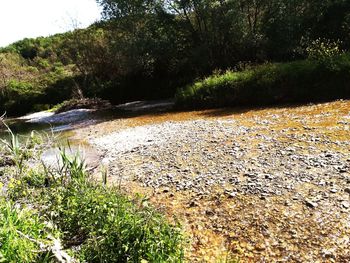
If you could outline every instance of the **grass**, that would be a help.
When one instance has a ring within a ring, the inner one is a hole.
[[[345,99],[350,98],[350,54],[344,54],[336,57],[329,58],[321,61],[313,60],[305,60],[286,63],[265,64],[252,69],[246,70],[239,72],[228,71],[222,74],[214,74],[205,79],[196,82],[183,89],[178,90],[176,97],[177,106],[188,108],[203,108],[227,106],[256,106],[280,103],[293,103],[323,101],[338,99]]]
[[[16,208],[14,204],[3,199],[1,199],[0,208],[0,240],[1,244],[0,249],[0,262],[48,262],[51,258],[49,250],[44,249],[48,240],[48,234],[54,231],[42,222],[37,214],[32,210],[25,208],[20,209]]]
[[[2,181],[3,195],[0,206],[0,262],[56,262],[61,256],[69,257],[80,262],[182,262],[184,257],[183,252],[184,239],[179,225],[169,223],[164,216],[151,207],[146,200],[140,196],[128,197],[115,188],[96,182],[86,170],[84,161],[78,156],[70,156],[61,148],[61,165],[59,169],[53,169],[42,164],[28,165],[29,158],[21,157],[21,162],[14,162],[14,167],[9,167],[5,170],[7,181]],[[20,153],[31,150],[28,146],[22,146],[13,133],[12,140],[4,143],[8,154],[17,160]]]

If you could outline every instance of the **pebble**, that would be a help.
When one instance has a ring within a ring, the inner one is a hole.
[[[339,152],[318,150],[313,141],[321,142],[324,144],[331,143],[322,136],[311,137],[307,134],[279,134],[278,130],[271,131],[269,136],[261,134],[257,127],[250,128],[235,125],[235,120],[220,121],[216,120],[197,120],[180,122],[167,122],[130,128],[95,139],[91,143],[107,153],[107,158],[117,164],[109,174],[118,173],[122,170],[126,177],[132,175],[134,179],[149,187],[168,193],[172,189],[179,191],[193,191],[197,196],[210,195],[212,187],[221,187],[224,191],[228,198],[235,198],[238,194],[255,195],[264,200],[268,197],[292,193],[292,200],[306,200],[305,204],[310,208],[325,209],[338,195],[327,195],[327,193],[335,194],[341,189],[350,194],[350,188],[344,186],[349,178],[342,173],[349,168],[344,164],[349,157]],[[321,193],[316,191],[305,194],[294,195],[295,189],[304,184],[313,185],[320,188]],[[281,135],[292,140],[305,141],[310,147],[289,146],[277,139]],[[315,199],[323,201],[322,206],[318,205]],[[254,140],[258,142],[257,146],[249,142]],[[285,203],[288,207],[290,203],[287,199]],[[223,143],[228,141],[233,141],[233,143]],[[256,154],[251,158],[251,152]]]
[[[305,200],[305,204],[309,207],[311,208],[315,208],[319,205],[311,200]]]
[[[237,196],[237,192],[227,192],[229,193],[225,193],[227,194],[229,198],[233,198]]]
[[[207,220],[208,224],[215,222],[215,229],[220,231],[238,224],[233,231],[237,237],[244,239],[246,233],[252,239],[246,242],[252,243],[254,254],[267,255],[265,261],[270,262],[272,253],[281,254],[279,258],[283,261],[312,262],[326,258],[331,259],[337,253],[321,250],[330,248],[325,244],[335,247],[339,246],[332,235],[346,224],[341,217],[346,218],[350,208],[349,201],[350,192],[349,159],[350,140],[343,139],[336,141],[330,136],[331,132],[324,133],[313,122],[322,123],[324,115],[315,117],[311,114],[302,119],[298,114],[289,116],[277,113],[280,119],[268,117],[258,117],[251,122],[242,122],[235,117],[224,119],[217,118],[172,122],[166,122],[132,128],[93,140],[92,144],[104,151],[112,162],[117,164],[109,174],[121,173],[146,186],[162,191],[165,187],[189,194],[184,207],[204,206],[193,209],[189,214],[191,218],[196,211],[200,213],[199,220]],[[236,210],[233,214],[219,212],[222,204],[216,204],[213,193],[218,194],[222,203],[227,202]],[[266,230],[254,227],[257,222],[273,222],[266,236],[259,237],[259,234],[266,234]],[[280,124],[287,125],[286,118],[299,122],[298,127],[284,127],[280,128]],[[278,251],[270,246],[275,240],[283,240],[285,244],[280,244]],[[286,236],[282,231],[296,228],[296,232]],[[332,226],[332,222],[340,223]],[[267,244],[265,248],[259,244]],[[248,123],[246,128],[242,123]],[[164,198],[170,196],[170,191]],[[306,255],[300,259],[300,254]]]
[[[343,202],[342,203],[343,208],[349,209],[348,208],[350,207],[350,203],[345,201]]]

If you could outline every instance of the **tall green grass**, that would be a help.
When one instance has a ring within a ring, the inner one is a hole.
[[[84,262],[182,262],[184,257],[183,252],[184,241],[180,226],[176,223],[171,225],[166,218],[149,205],[146,199],[139,196],[128,197],[119,190],[94,180],[86,169],[84,161],[78,155],[70,156],[62,147],[60,157],[60,168],[54,168],[48,167],[42,164],[29,165],[28,159],[23,158],[21,162],[14,162],[14,167],[6,170],[8,181],[2,183],[3,197],[0,201],[0,262],[56,262],[61,256],[70,257],[77,261]],[[22,145],[14,133],[12,140],[4,143],[8,152],[14,158],[18,158],[18,152],[28,151],[27,147]]]
[[[316,60],[307,60],[284,63],[267,64],[259,66],[255,68],[239,72],[228,71],[222,74],[215,74],[177,91],[176,98],[177,106],[190,108],[201,107],[210,107],[252,105],[264,105],[280,103],[293,103],[323,101],[338,99],[346,99],[350,98],[350,54],[344,54],[339,56],[320,61]]]
[[[46,249],[46,248],[50,243],[48,236],[53,230],[49,229],[34,211],[27,208],[20,209],[15,207],[14,203],[6,201],[2,198],[0,200],[0,262],[46,262],[50,261],[50,250]]]

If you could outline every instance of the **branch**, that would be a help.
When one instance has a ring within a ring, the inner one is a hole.
[[[56,259],[59,263],[72,263],[77,262],[77,261],[67,254],[62,248],[60,240],[52,237],[50,237],[53,241],[53,246],[47,245],[39,241],[32,238],[18,230],[16,232],[21,236],[36,244],[40,246],[40,252],[52,252]]]

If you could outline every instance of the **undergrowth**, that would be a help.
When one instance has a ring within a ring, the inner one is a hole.
[[[254,68],[238,72],[230,71],[223,73],[216,73],[203,80],[201,80],[178,91],[176,95],[176,101],[179,106],[188,108],[205,107],[266,105],[280,103],[290,103],[311,102],[350,98],[350,54],[344,54],[320,59],[311,59],[286,63],[265,64]]]
[[[105,184],[94,181],[86,169],[84,161],[77,155],[69,155],[65,150],[61,148],[59,168],[53,168],[40,163],[28,165],[28,160],[32,160],[30,155],[17,154],[22,151],[30,151],[30,147],[21,145],[13,133],[10,142],[4,142],[7,155],[16,160],[20,158],[20,162],[14,162],[14,167],[1,168],[4,174],[1,185],[3,194],[0,206],[0,262],[55,262],[69,258],[74,262],[182,262],[184,242],[179,224],[170,224],[162,215],[149,205],[146,199],[139,196],[127,197],[118,190]]]
[[[50,241],[48,234],[53,232],[39,217],[36,213],[36,211],[25,208],[17,208],[12,201],[6,201],[1,197],[0,204],[0,262],[49,262],[52,258],[50,255],[50,251],[45,248]]]

